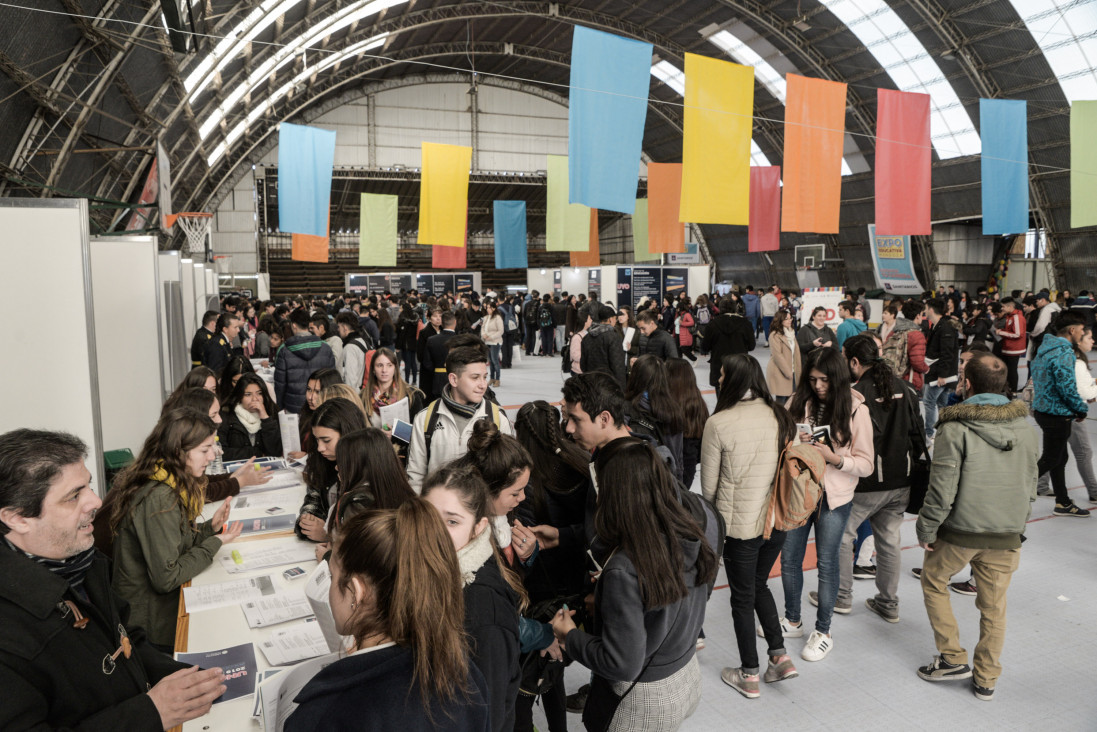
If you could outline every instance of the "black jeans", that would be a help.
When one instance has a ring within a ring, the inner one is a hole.
[[[1038,475],[1049,472],[1057,505],[1070,505],[1071,501],[1068,495],[1065,478],[1065,467],[1068,461],[1068,441],[1072,430],[1073,418],[1034,412],[1035,419],[1043,434],[1043,450],[1038,462]]]
[[[1018,370],[1020,355],[1009,355],[1003,354],[1001,357],[1006,366],[1007,372],[1007,388],[1012,392],[1017,392],[1021,389],[1018,380]]]
[[[550,732],[567,732],[566,696],[563,676],[548,692],[540,696]],[[515,707],[515,719],[514,732],[534,732],[532,708],[536,698],[519,693]]]
[[[512,367],[513,347],[517,333],[514,331],[506,331],[503,337],[503,344],[501,356],[501,368],[508,369]]]
[[[535,345],[537,329],[531,326],[527,326],[525,333],[525,338],[524,342],[525,348],[525,354],[528,356],[533,356],[534,346]]]
[[[774,531],[768,541],[761,536],[746,540],[726,538],[723,555],[729,585],[733,622],[742,667],[746,673],[757,673],[759,668],[754,621],[756,613],[767,640],[769,656],[781,656],[786,654],[777,607],[767,583],[768,577],[784,544],[786,532]]]
[[[540,328],[541,338],[541,356],[552,356],[555,352],[555,326],[546,326]]]

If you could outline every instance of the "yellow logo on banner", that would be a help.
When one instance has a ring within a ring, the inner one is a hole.
[[[904,240],[902,236],[876,236],[877,256],[880,258],[893,259],[905,259],[905,253]]]

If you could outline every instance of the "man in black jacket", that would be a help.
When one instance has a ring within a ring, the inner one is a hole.
[[[749,353],[756,345],[754,327],[748,319],[736,313],[736,302],[727,296],[720,303],[721,314],[712,320],[706,328],[703,335],[706,346],[710,353],[710,385],[718,388],[723,358],[728,355]]]
[[[622,389],[625,389],[626,375],[625,354],[621,336],[614,326],[617,316],[616,309],[603,305],[591,304],[592,313],[596,308],[598,314],[596,318],[592,315],[592,319],[597,320],[597,324],[591,327],[586,336],[582,341],[580,365],[583,375],[596,371],[602,371],[612,376]]]
[[[860,526],[866,520],[870,522],[875,543],[877,561],[875,577],[877,594],[866,600],[866,607],[890,623],[897,623],[899,619],[897,590],[899,581],[901,541],[900,530],[910,495],[910,467],[912,459],[920,455],[924,442],[917,395],[911,386],[896,376],[889,364],[878,356],[878,349],[874,336],[864,333],[846,340],[843,347],[851,375],[856,381],[853,388],[862,394],[872,422],[876,468],[871,476],[859,478],[839,552],[839,589],[835,609],[839,614],[851,611],[854,562],[853,546]]]
[[[432,377],[429,384],[421,383],[420,388],[428,394],[428,403],[441,397],[443,388],[448,384],[447,375],[445,367],[448,341],[456,336],[456,315],[451,311],[442,312],[441,323],[442,331],[437,335],[431,337],[427,340],[424,354],[423,369],[423,375],[430,373]]]
[[[659,318],[650,310],[646,310],[639,313],[636,318],[637,328],[640,333],[638,344],[638,355],[654,355],[665,361],[668,359],[677,357],[677,349],[672,335],[659,327]]]
[[[224,692],[222,669],[187,668],[149,645],[142,629],[128,626],[129,607],[110,587],[109,560],[93,547],[92,519],[102,503],[90,485],[91,474],[83,464],[88,450],[81,440],[69,434],[22,429],[0,435],[0,587],[0,690],[0,729],[56,729],[160,731],[204,715]]]
[[[202,365],[206,345],[214,336],[216,332],[215,324],[219,317],[218,311],[206,311],[203,316],[202,325],[195,334],[192,340],[190,350],[193,368]]]
[[[931,328],[927,340],[925,359],[930,368],[925,375],[925,388],[923,399],[925,410],[925,430],[927,438],[932,439],[937,418],[938,409],[947,406],[948,396],[956,387],[960,346],[956,327],[945,315],[945,305],[943,300],[934,298],[926,302],[927,314]]]
[[[217,333],[205,345],[201,362],[219,376],[232,357],[242,351],[232,346],[241,328],[241,320],[236,314],[226,312],[219,315],[216,322]]]

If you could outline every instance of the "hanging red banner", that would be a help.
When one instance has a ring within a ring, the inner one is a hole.
[[[781,168],[777,166],[751,166],[750,171],[750,185],[748,247],[748,252],[761,252],[778,250],[780,246],[781,200]]]
[[[878,89],[877,127],[875,181],[875,223],[877,236],[931,235],[932,146],[930,132],[930,95]]]

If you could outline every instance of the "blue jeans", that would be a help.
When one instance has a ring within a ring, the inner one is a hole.
[[[801,597],[803,590],[803,561],[810,531],[814,525],[818,572],[818,608],[815,629],[828,635],[839,588],[839,551],[852,505],[851,501],[831,511],[824,493],[820,508],[804,526],[788,532],[781,553],[782,582],[785,599],[785,616],[791,623],[798,623],[801,618]]]
[[[502,346],[499,344],[489,345],[489,351],[490,379],[497,380],[500,378],[500,359]]]
[[[926,382],[924,389],[923,402],[925,413],[925,431],[927,437],[933,437],[935,431],[938,409],[947,406],[948,394],[955,390],[955,382],[940,387]]]
[[[769,340],[770,327],[775,316],[762,316],[762,330],[765,337],[767,344]]]

